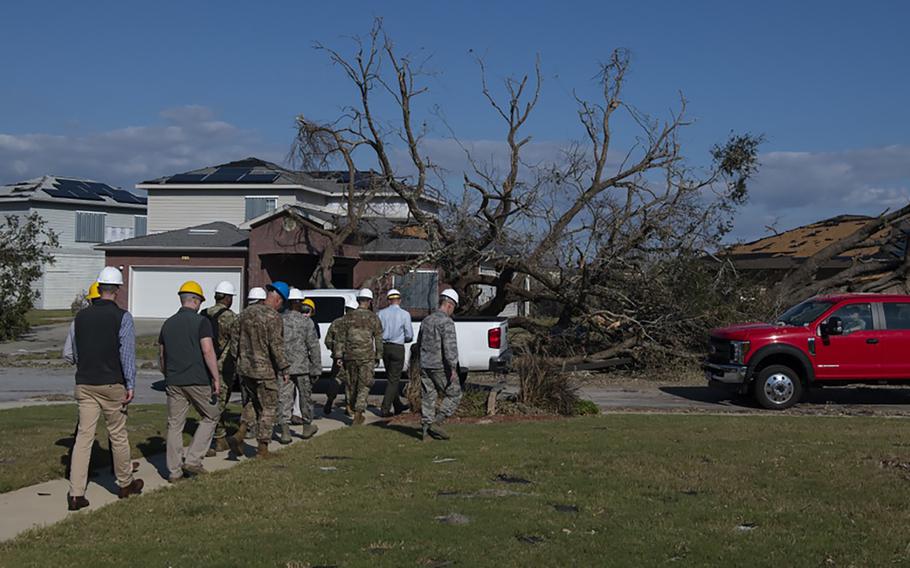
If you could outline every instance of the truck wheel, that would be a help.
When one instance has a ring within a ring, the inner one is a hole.
[[[761,370],[757,375],[753,387],[754,397],[759,404],[766,409],[779,410],[789,408],[802,399],[804,387],[799,376],[792,368],[782,365],[769,365]]]

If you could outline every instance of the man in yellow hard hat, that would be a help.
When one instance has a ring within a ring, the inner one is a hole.
[[[181,308],[163,324],[159,337],[159,365],[165,378],[168,416],[167,427],[166,461],[170,482],[175,482],[183,478],[186,474],[197,475],[206,473],[202,461],[210,445],[219,418],[218,397],[221,387],[218,365],[210,320],[197,312],[205,299],[201,286],[196,281],[187,281],[178,290]],[[201,418],[184,461],[183,434],[188,410],[191,405]]]
[[[88,300],[90,304],[94,304],[96,300],[100,299],[101,295],[99,291],[99,285],[97,280],[90,285],[88,292],[86,296],[86,300]]]

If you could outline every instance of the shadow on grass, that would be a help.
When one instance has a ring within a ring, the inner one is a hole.
[[[414,426],[410,425],[397,424],[388,422],[374,422],[368,426],[378,428],[389,430],[418,440],[422,440],[421,435],[421,429],[419,425]]]

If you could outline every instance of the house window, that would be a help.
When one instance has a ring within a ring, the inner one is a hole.
[[[76,212],[76,223],[75,240],[78,242],[83,242],[100,243],[104,241],[105,231],[105,219],[106,215],[104,213],[86,212]]]
[[[269,212],[274,211],[277,207],[277,197],[245,197],[245,220],[249,220],[260,216]]]
[[[134,236],[136,237],[147,236],[147,216],[134,216]]]
[[[402,296],[402,307],[410,309],[432,310],[437,307],[439,295],[438,284],[438,276],[437,271],[413,271],[403,275],[395,275],[393,279],[393,287],[399,290]]]

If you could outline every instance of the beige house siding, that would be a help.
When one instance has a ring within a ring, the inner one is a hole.
[[[218,221],[227,222],[238,226],[245,221],[245,197],[263,197],[276,196],[278,208],[296,202],[295,189],[262,188],[249,188],[236,189],[148,189],[148,230],[150,234],[190,227]]]

